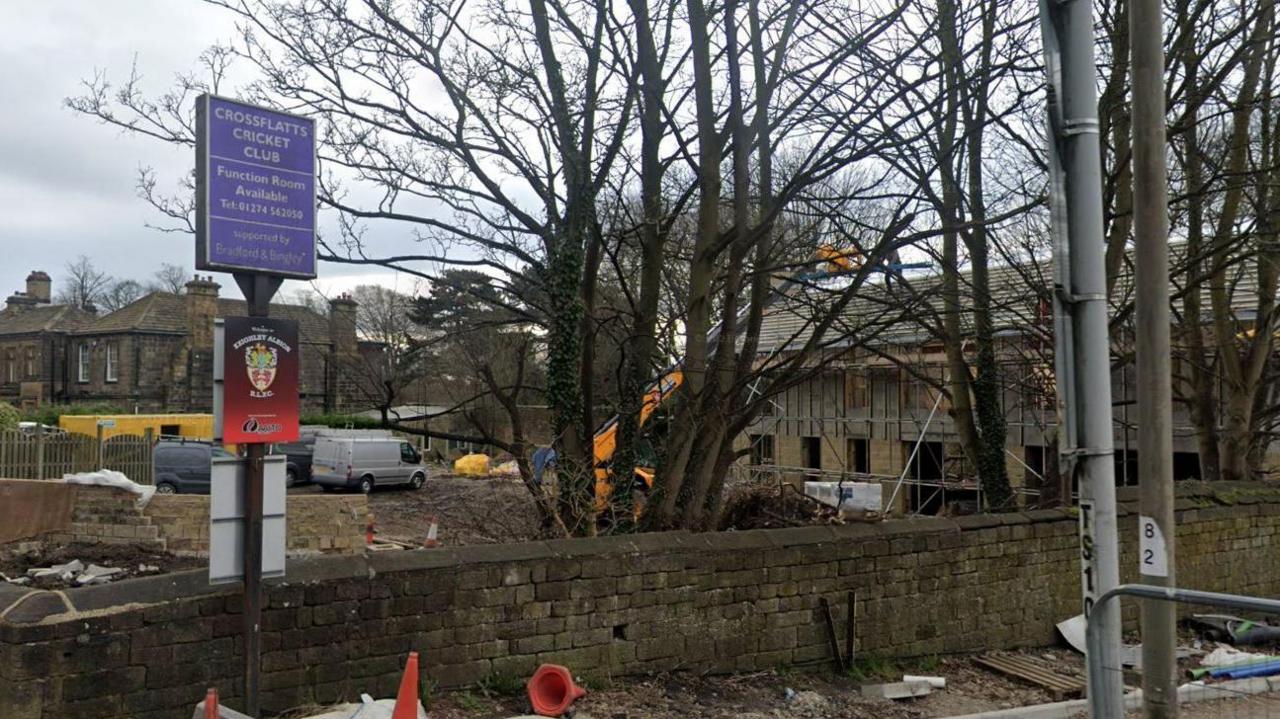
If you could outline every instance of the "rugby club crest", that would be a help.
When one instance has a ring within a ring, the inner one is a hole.
[[[297,439],[299,422],[299,347],[297,323],[284,318],[256,317],[228,317],[223,320],[222,358],[223,378],[220,428],[224,441],[232,443],[290,442]]]
[[[250,395],[261,398],[269,397],[273,394],[269,390],[276,377],[279,362],[278,350],[263,343],[256,343],[245,348],[244,359],[250,382],[254,390]]]

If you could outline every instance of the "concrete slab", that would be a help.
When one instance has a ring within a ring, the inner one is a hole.
[[[915,698],[928,695],[933,691],[930,683],[925,681],[903,681],[878,684],[861,685],[861,692],[863,696],[896,700]]]

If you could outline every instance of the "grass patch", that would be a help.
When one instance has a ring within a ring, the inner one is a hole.
[[[487,699],[498,697],[508,697],[520,695],[524,690],[524,684],[519,678],[505,674],[491,673],[476,683],[476,690]]]
[[[847,670],[846,674],[855,681],[863,681],[887,679],[892,679],[901,675],[900,666],[895,662],[874,653],[857,653],[854,658],[852,664]]]
[[[484,707],[480,699],[473,694],[469,690],[465,690],[455,695],[458,706],[469,713],[476,713],[483,710]]]

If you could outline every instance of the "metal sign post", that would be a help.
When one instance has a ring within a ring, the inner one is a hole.
[[[270,301],[285,278],[309,279],[316,277],[316,130],[314,120],[208,94],[198,98],[196,116],[196,269],[231,272],[246,299],[249,318],[268,318]],[[263,427],[251,413],[241,425],[219,423],[221,438],[245,444],[243,544],[244,608],[244,675],[245,713],[254,718],[260,716],[263,502],[266,441],[287,441],[290,431],[296,440],[297,418],[296,344],[292,356],[294,371],[269,392],[260,385],[271,385],[276,374],[277,347],[248,348],[245,360],[234,367],[222,356],[215,372],[215,407],[224,421],[233,402],[244,402],[245,397],[230,394],[229,385],[247,371],[258,391],[247,393],[252,400],[273,398],[270,428]],[[226,325],[221,328],[226,346],[231,344]]]
[[[1092,7],[1087,1],[1040,0],[1040,13],[1047,73],[1051,210],[1054,256],[1055,371],[1059,402],[1059,464],[1062,476],[1078,480],[1081,575],[1083,607],[1089,630],[1099,637],[1089,662],[1119,668],[1121,616],[1116,603],[1098,605],[1099,598],[1119,584],[1119,555],[1114,472],[1114,436],[1111,396],[1111,370],[1104,255],[1101,157],[1095,81]],[[1089,696],[1121,691],[1120,672],[1089,673]]]
[[[245,703],[246,713],[253,718],[259,716],[259,696],[261,671],[262,545],[265,443],[249,443],[246,448],[247,467],[245,472],[243,540],[244,552],[244,587]],[[281,284],[281,278],[260,274],[249,275],[237,273],[234,278],[245,296],[250,317],[268,317],[270,300]]]

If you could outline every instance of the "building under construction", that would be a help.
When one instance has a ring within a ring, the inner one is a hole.
[[[740,440],[750,446],[748,467],[793,481],[805,478],[840,479],[861,475],[885,484],[886,510],[929,514],[974,511],[983,489],[960,448],[947,385],[948,365],[943,342],[941,276],[927,273],[881,280],[851,303],[819,355],[807,364],[809,377],[777,395]],[[1007,426],[1006,467],[1020,505],[1034,505],[1047,481],[1055,481],[1056,394],[1054,384],[1051,266],[1044,260],[990,269],[991,303]],[[1137,484],[1135,369],[1127,317],[1132,299],[1132,275],[1122,270],[1111,293],[1114,427],[1117,485]],[[809,340],[814,314],[802,298],[773,308],[765,320],[762,343],[767,366]],[[1174,402],[1174,478],[1180,480],[1200,477],[1195,431],[1184,402]],[[1232,303],[1239,321],[1248,325],[1256,298],[1250,273],[1242,266],[1234,273]],[[970,366],[974,355],[972,311],[962,311],[962,348]],[[1174,388],[1185,385],[1190,358],[1174,347]],[[961,293],[973,296],[967,275],[961,274]],[[1268,467],[1280,459],[1274,452],[1268,455]]]

